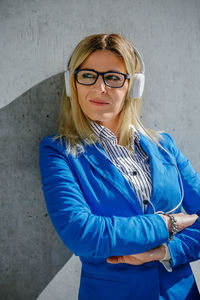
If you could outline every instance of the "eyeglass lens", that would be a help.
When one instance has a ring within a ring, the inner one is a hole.
[[[95,72],[87,70],[79,70],[77,74],[77,81],[81,84],[87,85],[91,85],[95,83],[96,80],[98,75]],[[125,81],[124,75],[113,72],[109,72],[109,73],[104,74],[104,79],[106,84],[111,87],[121,87],[124,83],[124,79]]]

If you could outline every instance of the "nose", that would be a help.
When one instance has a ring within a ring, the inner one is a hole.
[[[103,80],[102,75],[99,75],[99,76],[96,82],[93,86],[93,88],[100,91],[101,92],[105,92],[106,90],[106,86]]]

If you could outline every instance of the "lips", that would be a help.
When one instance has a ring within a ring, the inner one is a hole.
[[[104,105],[108,105],[109,103],[104,100],[100,99],[92,99],[88,100],[91,101],[89,102],[95,105],[100,105],[100,106]]]

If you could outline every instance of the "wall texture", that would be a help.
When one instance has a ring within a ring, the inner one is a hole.
[[[80,265],[77,257],[70,258],[72,254],[62,243],[57,236],[49,220],[42,195],[38,165],[38,148],[41,138],[56,131],[56,118],[63,81],[63,73],[67,59],[77,42],[86,35],[101,32],[117,32],[124,35],[142,51],[146,65],[146,80],[142,118],[146,126],[151,128],[165,130],[172,134],[181,150],[190,160],[198,172],[200,171],[199,160],[200,156],[199,147],[200,134],[199,130],[200,64],[199,56],[200,46],[200,20],[199,16],[200,6],[199,0],[140,0],[100,0],[77,0],[73,1],[65,0],[16,0],[0,0],[0,27],[1,31],[0,48],[0,151],[0,225],[1,230],[0,239],[0,298],[6,300],[38,299],[43,300],[64,299],[77,300],[77,288],[79,281]],[[199,276],[200,263],[193,263],[194,272]]]

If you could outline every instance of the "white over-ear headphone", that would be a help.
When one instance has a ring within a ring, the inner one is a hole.
[[[130,98],[134,98],[137,99],[141,98],[144,90],[145,76],[145,66],[144,62],[142,58],[142,56],[136,48],[132,46],[139,60],[140,64],[140,72],[134,73],[134,77],[132,85],[130,89],[129,94]]]
[[[134,98],[137,99],[141,98],[143,93],[145,80],[145,67],[144,62],[141,55],[138,50],[134,47],[133,48],[139,60],[140,64],[140,72],[134,73],[134,77],[132,85],[130,89],[129,94],[130,98]],[[64,72],[65,83],[66,91],[66,96],[67,94],[70,98],[71,97],[70,86],[70,74],[68,70]]]

